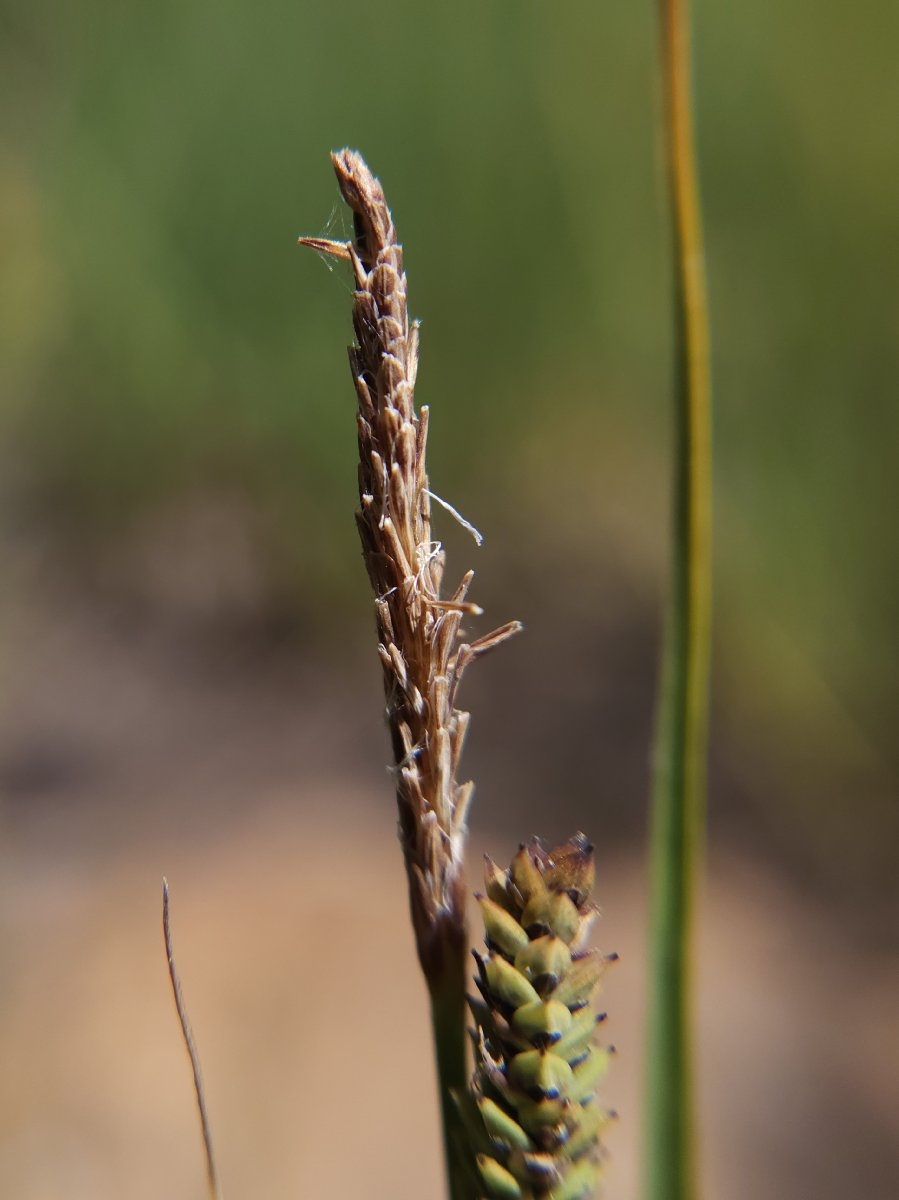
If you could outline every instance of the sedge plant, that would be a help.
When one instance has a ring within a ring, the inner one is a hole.
[[[464,855],[472,783],[457,779],[469,716],[456,706],[459,684],[468,665],[521,630],[516,620],[470,642],[463,639],[462,620],[481,611],[468,597],[471,570],[445,595],[443,550],[431,537],[431,493],[426,466],[428,408],[414,406],[420,331],[408,315],[403,254],[381,186],[358,152],[343,150],[331,156],[340,190],[353,215],[354,237],[348,243],[305,237],[300,243],[350,262],[355,282],[350,368],[356,393],[360,461],[357,523],[374,601],[412,927],[430,999],[450,1200],[589,1200],[602,1174],[601,1134],[614,1115],[598,1097],[611,1049],[597,1047],[593,996],[613,956],[588,947],[588,935],[595,916],[593,847],[582,833],[549,850],[537,838],[521,845],[506,871],[487,858],[482,906],[486,953],[477,953],[476,996],[469,996]],[[667,617],[653,803],[652,919],[646,1200],[692,1200],[694,1192],[688,1004],[690,934],[703,805],[708,673],[710,464],[706,315],[687,72],[684,0],[662,0],[668,161],[675,250],[676,372],[672,587]],[[207,1155],[210,1197],[219,1194],[199,1067],[172,955],[166,888],[164,903],[165,940],[176,1004],[192,1065]]]
[[[457,781],[468,716],[457,707],[458,686],[469,664],[520,630],[515,620],[472,642],[462,640],[462,619],[481,611],[467,598],[473,572],[465,574],[454,591],[443,594],[444,553],[431,536],[431,493],[426,468],[428,409],[414,403],[419,348],[418,325],[409,321],[403,255],[381,185],[358,153],[344,149],[331,156],[340,190],[353,215],[354,239],[347,243],[305,237],[301,243],[350,262],[355,282],[350,366],[358,403],[357,426],[360,457],[358,529],[373,594],[411,916],[419,960],[430,996],[451,1200],[537,1200],[580,1200],[592,1194],[599,1175],[599,1133],[610,1117],[595,1097],[607,1056],[592,1045],[596,1018],[588,1003],[608,960],[584,944],[592,916],[593,848],[581,834],[549,852],[536,840],[521,848],[507,873],[488,863],[486,896],[481,898],[487,934],[487,955],[478,957],[480,1000],[471,1000],[476,1068],[469,1085],[467,1013],[468,939],[465,916],[464,851],[472,784]]]

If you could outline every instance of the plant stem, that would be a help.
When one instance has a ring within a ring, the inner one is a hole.
[[[440,1099],[445,1158],[450,1200],[474,1200],[473,1179],[470,1163],[471,1152],[454,1094],[462,1094],[467,1087],[469,1074],[466,1056],[467,1035],[466,1024],[467,951],[464,944],[458,947],[460,953],[445,955],[445,969],[440,980],[429,980],[432,1025]]]
[[[696,1195],[691,1031],[692,987],[691,957],[695,892],[702,850],[705,806],[711,603],[711,454],[708,325],[701,223],[693,133],[687,0],[660,0],[661,55],[664,87],[668,198],[672,217],[675,332],[675,418],[672,514],[672,575],[666,622],[655,753],[652,823],[651,971],[649,1008],[646,1200],[691,1200]]]

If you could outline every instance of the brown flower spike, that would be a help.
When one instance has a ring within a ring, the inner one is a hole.
[[[351,244],[305,237],[302,244],[351,261],[355,279],[353,318],[356,342],[348,353],[358,400],[359,483],[360,507],[357,518],[364,558],[375,596],[377,627],[395,769],[400,832],[409,884],[410,904],[419,958],[432,988],[448,969],[453,974],[465,946],[463,855],[467,810],[473,785],[456,781],[469,715],[455,707],[459,683],[467,664],[522,628],[516,621],[468,644],[460,639],[462,617],[481,610],[465,600],[474,572],[468,571],[450,597],[442,596],[444,554],[431,535],[429,487],[425,461],[428,407],[416,412],[414,398],[419,346],[418,323],[409,323],[402,253],[381,185],[357,152],[346,149],[331,155],[340,190],[353,213],[355,238]]]

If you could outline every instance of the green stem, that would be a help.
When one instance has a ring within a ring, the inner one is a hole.
[[[447,955],[440,980],[430,983],[431,1015],[440,1098],[445,1158],[451,1200],[473,1200],[474,1192],[468,1140],[454,1096],[465,1092],[468,1084],[466,1016],[466,953],[463,945],[460,952]]]
[[[687,0],[660,0],[668,188],[673,230],[675,336],[675,414],[671,588],[667,610],[653,789],[650,996],[649,1000],[646,1200],[690,1200],[696,1195],[691,1037],[693,909],[702,849],[705,807],[711,600],[711,456],[708,329],[701,222],[693,134]]]

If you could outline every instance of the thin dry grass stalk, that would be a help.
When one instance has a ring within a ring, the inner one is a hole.
[[[175,961],[172,941],[170,917],[169,890],[167,880],[163,877],[163,933],[171,986],[184,1042],[190,1060],[204,1145],[207,1173],[207,1180],[209,1200],[221,1200],[222,1195],[220,1187],[200,1064],[199,1054],[187,1011],[179,975]]]
[[[466,600],[473,573],[469,571],[449,597],[443,597],[444,553],[432,537],[426,455],[428,408],[415,412],[414,395],[419,349],[419,324],[409,322],[403,256],[381,185],[358,153],[346,149],[331,155],[340,189],[354,216],[355,242],[347,244],[309,238],[302,243],[351,261],[355,277],[353,321],[357,343],[348,352],[358,399],[359,485],[361,508],[357,516],[364,557],[375,596],[377,626],[395,768],[401,838],[408,876],[411,911],[420,962],[429,980],[442,976],[448,944],[455,959],[460,941],[465,945],[463,860],[466,814],[474,785],[456,779],[469,717],[456,707],[457,690],[469,663],[521,629],[514,621],[471,643],[460,641],[463,616],[481,611]]]

